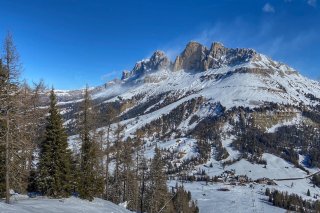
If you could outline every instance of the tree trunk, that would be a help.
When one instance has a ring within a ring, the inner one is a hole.
[[[108,193],[109,187],[109,162],[110,142],[109,138],[110,130],[110,123],[107,130],[107,139],[106,156],[106,181],[105,186],[106,190],[105,194],[107,201],[109,198],[109,191]]]
[[[5,162],[6,170],[6,203],[8,203],[9,205],[10,199],[10,190],[9,173],[9,165],[10,167],[9,160],[9,136],[10,132],[9,119],[9,112],[7,112],[6,119],[7,130],[6,135],[6,160],[5,158],[6,164]]]

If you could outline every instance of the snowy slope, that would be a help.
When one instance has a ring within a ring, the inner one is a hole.
[[[61,212],[66,213],[107,213],[127,213],[131,212],[122,207],[105,200],[95,198],[95,200],[91,202],[72,197],[65,199],[48,199],[44,198],[30,199],[25,199],[16,201],[12,204],[6,204],[0,201],[0,213],[42,213],[44,212],[49,213],[57,213]]]
[[[268,203],[268,198],[264,194],[266,186],[256,186],[253,188],[246,186],[229,186],[222,184],[207,184],[203,182],[195,182],[193,183],[183,183],[184,187],[188,190],[192,192],[192,196],[194,200],[196,200],[199,207],[200,213],[226,212],[249,213],[257,212],[261,213],[266,212],[282,213],[286,212],[285,210],[277,207],[272,206],[272,204]],[[230,191],[218,191],[222,188],[225,189],[227,188]],[[174,181],[169,184],[174,185],[175,183]]]
[[[193,93],[211,99],[216,102],[221,102],[222,105],[228,108],[235,106],[246,106],[253,107],[261,105],[265,102],[283,103],[287,104],[298,105],[301,101],[306,105],[313,105],[319,102],[308,99],[304,94],[311,94],[319,98],[320,96],[320,84],[304,77],[297,73],[287,74],[283,74],[281,70],[276,70],[277,72],[265,76],[263,75],[251,73],[241,73],[233,72],[240,67],[255,67],[255,65],[249,63],[241,66],[227,67],[209,70],[205,72],[196,73],[181,71],[175,72],[165,71],[161,70],[152,74],[153,78],[166,78],[156,83],[138,83],[134,84],[130,87],[124,82],[119,85],[108,88],[93,95],[93,98],[110,97],[116,94],[123,99],[129,99],[138,94],[144,94],[146,102],[147,98],[169,91],[178,91],[182,94]],[[108,99],[109,102],[116,100],[116,98]],[[215,76],[219,76],[219,79],[215,79]]]
[[[104,104],[118,102],[125,104],[130,103],[120,114],[124,115],[132,109],[138,108],[144,104],[148,106],[136,115],[121,120],[121,124],[125,126],[124,137],[132,137],[137,130],[171,112],[189,101],[200,97],[205,101],[189,115],[184,118],[177,128],[182,133],[177,137],[173,134],[167,139],[160,140],[152,136],[143,138],[146,143],[145,147],[145,155],[148,159],[153,157],[156,146],[174,153],[179,153],[178,158],[172,161],[178,164],[185,160],[198,156],[196,146],[197,140],[187,135],[198,123],[202,119],[219,114],[218,105],[228,110],[234,107],[242,107],[257,108],[265,106],[272,102],[283,106],[287,105],[310,107],[320,105],[320,83],[304,77],[295,70],[284,64],[272,60],[264,55],[256,53],[252,58],[244,60],[236,64],[221,64],[221,66],[203,71],[195,70],[172,70],[167,68],[156,70],[147,69],[144,74],[140,69],[125,74],[130,76],[122,80],[113,81],[103,86],[92,89],[92,97],[97,103]],[[259,184],[253,189],[248,186],[228,186],[224,183],[203,186],[203,182],[185,183],[186,188],[191,191],[193,198],[197,200],[200,207],[200,212],[227,212],[285,212],[283,210],[269,205],[262,194],[267,186]],[[267,166],[252,163],[245,159],[233,162],[231,165],[223,166],[224,162],[237,159],[241,156],[239,151],[235,150],[231,147],[232,142],[236,139],[236,135],[230,135],[232,125],[225,123],[221,131],[222,139],[221,143],[229,155],[226,159],[219,161],[215,160],[215,154],[213,150],[211,157],[206,163],[197,166],[188,174],[195,174],[199,169],[204,171],[210,176],[218,176],[227,171],[234,170],[237,175],[245,175],[254,180],[261,178],[275,179],[296,177],[301,178],[307,175],[304,171],[276,156],[268,153],[263,153],[263,159],[267,161]],[[297,194],[306,199],[312,199],[306,196],[306,192],[309,188],[312,195],[320,194],[319,188],[315,187],[310,183],[310,178],[292,181],[275,181],[277,185],[270,188]],[[306,120],[300,111],[295,111],[295,116],[282,119],[263,130],[272,133],[282,126],[298,125]],[[81,101],[79,93],[72,99],[68,91],[60,91],[61,97],[69,97],[60,102],[60,106]],[[79,151],[80,144],[75,135],[69,138],[71,148]],[[161,97],[161,99],[148,105],[149,101],[156,97]],[[231,190],[227,192],[218,191],[222,187],[227,187]],[[149,59],[137,63],[138,65],[151,63]],[[194,123],[190,123],[192,116],[196,116],[198,120]],[[306,168],[312,173],[318,171],[318,168]],[[115,129],[117,124],[110,126]],[[106,129],[103,126],[100,130]]]

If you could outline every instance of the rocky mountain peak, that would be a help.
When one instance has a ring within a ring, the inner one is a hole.
[[[223,44],[218,42],[213,42],[210,49],[209,54],[211,56],[214,58],[218,59],[225,55],[226,55],[227,49],[228,48],[225,48]]]
[[[137,78],[147,73],[155,71],[160,70],[170,69],[172,64],[170,60],[165,54],[163,51],[157,50],[152,55],[149,59],[146,59],[136,63],[134,67],[131,71],[124,71],[121,79],[123,80],[127,79],[131,77],[135,77]]]
[[[215,69],[228,66],[233,66],[251,62],[258,66],[265,66],[262,64],[268,63],[267,66],[272,65],[272,61],[268,61],[263,59],[256,51],[252,49],[242,48],[229,48],[225,47],[222,43],[216,42],[212,42],[210,49],[200,43],[192,41],[187,44],[185,48],[180,55],[178,55],[173,64],[163,51],[158,50],[153,53],[149,59],[146,59],[136,63],[134,67],[131,71],[124,71],[121,79],[124,80],[131,78],[135,79],[140,77],[148,73],[160,70],[169,70],[176,71],[180,70],[201,72],[206,71],[210,69]]]
[[[151,56],[149,61],[150,67],[153,70],[157,70],[166,69],[170,68],[171,62],[168,57],[167,57],[163,51],[158,50],[154,52],[152,56]]]
[[[252,59],[256,55],[255,51],[251,49],[227,48],[221,43],[217,42],[213,42],[209,50],[203,45],[197,42],[191,41],[193,42],[189,42],[184,50],[176,59],[173,65],[173,71],[182,70],[188,70],[205,71],[209,69],[213,69],[218,68],[224,66],[230,66],[246,62]]]
[[[208,51],[206,47],[199,43],[194,41],[190,41],[186,46],[186,47],[180,56],[177,57],[173,66],[173,70],[175,71],[183,69],[186,70],[203,70],[203,66],[202,62],[206,57]]]

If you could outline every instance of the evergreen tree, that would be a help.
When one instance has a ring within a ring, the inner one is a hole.
[[[110,187],[112,192],[112,194],[110,198],[112,202],[117,203],[123,202],[123,194],[121,181],[122,175],[123,177],[122,170],[123,160],[122,158],[124,150],[123,145],[123,134],[122,136],[123,127],[118,122],[118,124],[115,130],[115,134],[116,138],[113,146],[115,166],[114,168],[113,177],[111,182],[112,186]]]
[[[45,131],[45,138],[42,142],[40,146],[40,151],[38,168],[38,172],[37,185],[39,190],[45,195],[53,197],[66,197],[70,195],[71,189],[71,173],[70,169],[71,165],[71,153],[68,147],[67,136],[65,130],[63,126],[63,122],[56,104],[57,104],[56,97],[52,88],[50,95],[50,100],[49,115],[47,119],[47,123]]]
[[[161,157],[160,148],[159,150],[156,146],[155,151],[155,155],[151,162],[150,168],[150,172],[149,183],[146,198],[147,196],[146,208],[147,212],[151,213],[155,213],[161,211],[159,210],[165,206],[166,206],[163,212],[168,212],[172,207],[172,203],[167,203],[168,200],[170,200],[170,195],[169,195],[166,182],[167,180],[165,172],[164,163]]]
[[[132,146],[131,142],[127,140],[123,145],[124,148],[121,156],[123,164],[122,166],[123,168],[121,172],[123,189],[123,202],[127,201],[128,203],[128,208],[131,209],[135,209],[137,205],[136,206],[138,199],[138,184],[136,176],[135,178],[136,171],[134,167],[132,156]]]
[[[112,186],[111,188],[110,184],[111,178],[109,170],[110,159],[111,147],[110,133],[111,129],[111,125],[115,119],[116,115],[116,110],[110,105],[108,108],[108,109],[104,118],[103,119],[107,126],[106,144],[105,154],[106,158],[105,167],[105,194],[104,196],[106,200],[110,200],[111,198],[109,191],[111,191]]]
[[[176,184],[176,191],[173,199],[173,203],[175,211],[175,212],[192,213],[196,213],[198,212],[198,208],[197,207],[193,201],[191,201],[191,193],[184,190],[183,186],[177,186]]]
[[[85,90],[84,99],[81,110],[80,114],[79,123],[80,137],[82,142],[81,151],[81,167],[79,189],[79,194],[82,199],[87,199],[91,201],[93,200],[94,196],[100,196],[103,192],[103,177],[101,173],[101,164],[99,154],[99,148],[98,144],[95,139],[94,120],[93,110],[89,94],[88,87]]]

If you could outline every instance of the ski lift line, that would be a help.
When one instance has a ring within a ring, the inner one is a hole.
[[[292,180],[296,180],[307,179],[311,177],[320,173],[320,171],[319,171],[317,172],[316,172],[310,175],[304,177],[296,178],[287,178],[277,179],[273,179],[271,180],[277,181],[281,181]]]
[[[160,213],[161,213],[165,208],[168,203],[176,196],[177,192],[164,204],[164,206],[157,212]]]

